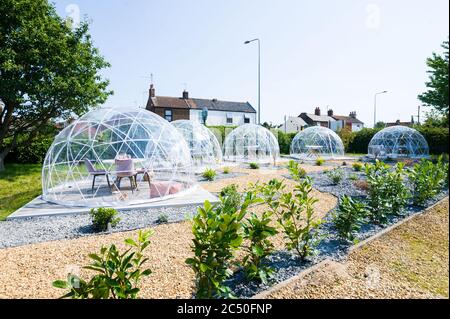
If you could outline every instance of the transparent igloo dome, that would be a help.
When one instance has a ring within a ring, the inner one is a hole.
[[[428,144],[424,137],[415,129],[399,125],[397,126],[388,127],[376,133],[371,140],[368,147],[368,156],[376,158],[388,158],[386,157],[395,158],[421,158],[429,156],[429,149]]]
[[[187,192],[193,186],[191,157],[187,144],[181,135],[171,124],[161,117],[144,109],[134,109],[102,108],[88,112],[60,132],[56,137],[46,155],[42,172],[43,198],[48,201],[66,205],[95,207],[100,206],[114,206],[126,203],[130,204],[161,200]]]
[[[214,167],[222,162],[222,153],[220,145],[215,135],[205,126],[197,122],[189,120],[178,120],[171,122],[183,136],[190,150],[192,160],[195,167],[201,169],[205,167]]]
[[[334,132],[326,127],[318,126],[314,126],[305,129],[297,134],[292,141],[290,148],[290,153],[291,157],[302,159],[317,158],[338,158],[344,156],[344,146],[339,136]]]
[[[260,125],[252,124],[245,124],[236,128],[226,136],[223,148],[224,148],[224,160],[228,161],[243,162],[275,163],[279,155],[279,145],[276,137],[268,130]]]

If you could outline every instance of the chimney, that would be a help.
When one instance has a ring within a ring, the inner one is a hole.
[[[182,94],[182,98],[185,99],[189,99],[189,96],[188,91],[184,90]]]
[[[333,115],[333,110],[331,109],[329,109],[327,113],[329,117],[332,117]]]
[[[153,84],[151,84],[150,87],[149,92],[149,96],[151,97],[155,97],[155,89]]]
[[[318,116],[322,115],[321,114],[320,109],[321,108],[317,107],[316,106],[314,114]]]
[[[349,116],[352,118],[356,119],[356,111],[351,111],[353,112],[350,112]]]

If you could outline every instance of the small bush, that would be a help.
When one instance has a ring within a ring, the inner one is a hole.
[[[168,221],[168,216],[165,214],[160,214],[157,219],[156,222],[157,224],[161,224],[169,222]]]
[[[353,241],[355,237],[355,233],[359,231],[364,218],[366,216],[367,212],[365,204],[359,202],[352,199],[351,197],[344,195],[341,199],[337,209],[333,216],[333,221],[334,225],[338,232],[339,236],[345,240]]]
[[[198,209],[198,214],[193,217],[192,222],[192,231],[194,236],[192,248],[193,256],[185,261],[193,270],[195,274],[196,298],[221,298],[233,297],[229,288],[222,284],[232,274],[231,265],[231,261],[233,257],[233,252],[239,248],[243,240],[242,221],[247,211],[248,206],[258,201],[254,196],[252,192],[248,192],[243,203],[236,208],[235,204],[229,196],[220,197],[220,203],[213,206],[206,200],[204,206]]]
[[[242,262],[244,271],[249,280],[258,280],[267,285],[268,278],[272,276],[274,269],[264,264],[264,259],[274,250],[274,246],[269,238],[277,233],[276,228],[268,225],[273,221],[271,220],[272,212],[264,212],[261,217],[253,213],[252,212],[251,217],[247,219],[243,226],[244,228],[244,239],[248,240],[249,244],[245,249],[247,253]]]
[[[317,158],[315,162],[316,165],[318,166],[322,166],[324,162],[324,159],[320,158]]]
[[[224,167],[223,170],[223,174],[229,174],[231,171],[232,170],[228,167]]]
[[[342,168],[339,167],[325,172],[325,173],[328,177],[331,180],[332,184],[336,185],[340,183],[343,179],[344,175],[344,172]]]
[[[252,169],[259,169],[259,164],[254,162],[253,162],[249,164],[249,167]]]
[[[294,180],[299,181],[307,175],[306,171],[302,168],[298,166],[300,165],[296,162],[292,160],[288,162],[288,171],[289,171],[291,176]]]
[[[202,173],[202,177],[208,181],[213,181],[215,179],[216,175],[216,173],[214,169],[209,169],[211,168],[207,169]]]
[[[358,180],[358,175],[354,174],[350,174],[349,177],[350,180],[354,181]]]
[[[90,214],[94,229],[98,231],[106,231],[108,228],[108,223],[109,225],[110,223],[111,227],[115,227],[119,222],[121,218],[115,217],[118,213],[115,209],[111,208],[99,208],[95,209],[93,208],[90,210]]]
[[[139,230],[137,241],[130,238],[125,240],[126,245],[132,247],[123,253],[119,252],[115,245],[111,245],[109,248],[103,247],[100,250],[100,254],[90,254],[89,256],[92,261],[90,265],[82,267],[98,273],[88,281],[86,281],[73,274],[69,274],[67,280],[58,280],[53,282],[54,287],[68,290],[70,291],[61,298],[86,299],[135,299],[140,290],[138,286],[141,278],[151,275],[151,269],[142,270],[142,266],[148,259],[144,257],[143,252],[150,244],[149,238],[152,234],[152,230],[144,232]]]
[[[363,165],[361,162],[355,162],[352,164],[353,170],[358,172],[362,170],[364,166]]]

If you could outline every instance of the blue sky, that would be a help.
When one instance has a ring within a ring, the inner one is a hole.
[[[87,16],[91,23],[91,31],[95,44],[113,67],[101,73],[111,81],[110,88],[116,92],[106,103],[111,106],[142,106],[148,96],[149,76],[153,73],[157,95],[179,96],[186,86],[191,97],[212,98],[250,102],[256,109],[257,103],[257,44],[244,45],[243,41],[257,37],[261,39],[261,120],[281,124],[285,115],[297,115],[302,112],[312,112],[317,105],[325,112],[328,105],[337,114],[346,115],[354,109],[368,127],[373,123],[373,94],[386,89],[390,93],[378,96],[377,121],[410,120],[412,114],[417,114],[417,95],[425,89],[424,83],[427,79],[425,60],[433,51],[440,52],[440,44],[448,37],[449,5],[448,0],[380,0],[376,1],[354,0],[280,0],[276,1],[250,0],[83,0],[58,1],[54,2],[60,16]]]

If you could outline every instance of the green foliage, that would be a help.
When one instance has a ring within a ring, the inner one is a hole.
[[[325,171],[325,173],[328,177],[331,180],[332,184],[336,185],[340,183],[343,180],[344,176],[344,172],[342,168],[338,167],[331,170]]]
[[[393,170],[390,169],[390,166],[378,160],[376,160],[375,164],[366,164],[365,168],[367,177],[369,206],[369,216],[374,222],[382,224],[386,223],[389,216],[392,215],[398,215],[406,204],[408,199],[410,198],[410,193],[408,189],[404,184],[403,179],[403,163],[397,163]]]
[[[343,143],[345,151],[346,150],[347,150],[350,144],[353,140],[355,136],[351,130],[349,128],[345,127],[336,132],[337,134],[341,139]]]
[[[229,174],[231,171],[232,170],[228,167],[224,167],[223,170],[223,174]]]
[[[432,198],[442,190],[442,188],[448,186],[448,163],[444,162],[441,155],[435,165],[430,161],[423,159],[411,169],[410,168],[408,176],[412,185],[413,199],[413,203],[420,206],[424,205],[426,201]]]
[[[360,162],[354,162],[352,165],[352,166],[355,172],[356,171],[361,171],[363,168],[364,167],[362,163]]]
[[[322,166],[324,162],[324,159],[322,158],[317,158],[315,162],[317,166]]]
[[[449,129],[444,127],[432,127],[424,125],[413,127],[418,130],[418,132],[422,134],[428,143],[429,149],[430,154],[437,154],[448,153],[449,137]],[[448,126],[448,121],[447,124]]]
[[[422,101],[425,105],[431,106],[437,111],[447,118],[447,126],[448,128],[449,110],[449,43],[447,39],[441,45],[444,50],[443,56],[433,52],[431,57],[427,59],[426,63],[429,69],[427,72],[429,75],[429,79],[426,83],[427,91],[419,95],[418,99]]]
[[[208,181],[213,181],[215,179],[216,175],[216,173],[214,169],[208,168],[209,169],[204,169],[206,170],[202,173],[202,177]]]
[[[340,237],[345,240],[354,241],[355,235],[359,230],[364,219],[367,214],[367,210],[365,204],[359,202],[346,195],[344,195],[340,200],[338,207],[336,211],[333,216],[333,221],[334,225],[337,230]]]
[[[233,252],[239,248],[243,240],[242,219],[246,216],[248,206],[259,201],[252,192],[247,192],[242,204],[237,209],[233,199],[228,196],[220,196],[220,203],[212,206],[210,202],[205,201],[204,207],[199,208],[198,213],[192,220],[192,231],[194,236],[192,248],[195,257],[186,259],[186,263],[194,270],[196,278],[196,298],[210,298],[233,297],[229,288],[222,284],[232,273],[230,266],[231,259],[233,258]]]
[[[28,145],[35,140],[36,136],[41,134],[54,119],[68,119],[74,114],[81,115],[89,109],[105,102],[111,92],[107,90],[108,81],[102,78],[99,71],[110,66],[94,47],[86,21],[82,21],[78,28],[73,28],[58,15],[53,5],[46,0],[2,0],[0,7],[0,69],[1,76],[0,87],[0,98],[5,104],[0,123],[0,169],[6,154],[20,145]]]
[[[243,226],[244,228],[244,239],[248,240],[249,244],[245,249],[246,253],[247,253],[243,259],[243,267],[247,277],[250,280],[258,280],[267,285],[267,280],[273,275],[273,269],[263,263],[265,258],[274,250],[274,246],[269,238],[277,233],[276,227],[269,226],[272,220],[272,213],[269,211],[263,212],[261,217],[253,213],[251,215],[246,221]]]
[[[249,162],[249,167],[252,169],[259,169],[259,164],[254,162],[250,163]]]
[[[367,154],[368,148],[369,143],[373,136],[380,130],[379,128],[375,129],[369,128],[364,128],[356,132],[352,132],[353,137],[349,143],[347,149],[346,147],[346,152],[353,153],[363,154]]]
[[[277,137],[280,150],[280,153],[283,154],[287,155],[290,154],[290,148],[292,141],[296,134],[297,133],[285,133],[281,130],[278,130],[277,133]]]
[[[354,174],[350,174],[349,177],[350,180],[354,181],[358,180],[358,175]]]
[[[157,219],[156,222],[157,224],[161,224],[166,223],[168,222],[168,218],[167,214],[160,214]]]
[[[299,181],[307,175],[306,171],[302,168],[299,165],[296,161],[290,160],[288,164],[288,171],[289,171],[291,176],[295,181]]]
[[[241,204],[242,200],[242,196],[238,191],[238,186],[235,184],[231,184],[226,186],[221,190],[220,195],[221,196],[225,198],[226,197],[228,201],[228,203],[232,206],[237,210]]]
[[[147,231],[139,231],[137,241],[130,238],[124,241],[130,248],[121,253],[114,244],[108,248],[102,247],[99,254],[88,254],[92,261],[89,265],[82,268],[91,270],[98,273],[88,281],[86,281],[73,274],[69,274],[67,280],[58,280],[53,282],[53,287],[69,290],[69,292],[60,298],[87,299],[135,299],[140,290],[138,287],[141,278],[151,275],[151,269],[142,270],[143,265],[149,258],[144,258],[143,251],[149,246],[150,242],[149,238],[153,232],[151,230]]]
[[[107,230],[109,223],[113,228],[117,225],[121,218],[115,217],[118,213],[115,209],[111,208],[105,208],[101,207],[96,209],[94,208],[90,209],[90,214],[92,221],[94,229],[98,231],[103,231]]]

